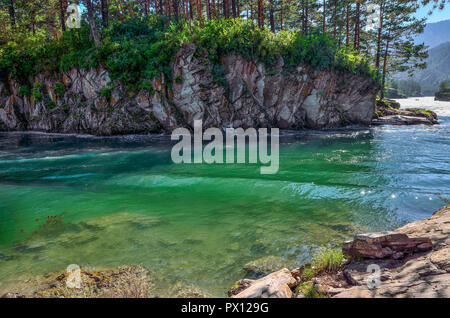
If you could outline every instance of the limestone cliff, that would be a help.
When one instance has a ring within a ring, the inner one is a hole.
[[[176,54],[171,65],[172,78],[170,82],[162,76],[149,81],[148,87],[132,93],[118,81],[111,81],[108,71],[101,67],[89,70],[72,69],[58,74],[38,74],[28,82],[39,86],[43,96],[20,94],[21,85],[11,77],[6,83],[0,83],[0,131],[28,130],[65,133],[84,133],[103,135],[169,132],[178,127],[192,127],[194,119],[203,119],[204,127],[277,127],[283,129],[297,129],[308,128],[317,129],[341,127],[352,124],[369,125],[373,116],[375,97],[378,87],[370,80],[353,74],[327,70],[316,70],[306,65],[301,65],[294,69],[286,69],[281,58],[275,66],[269,68],[233,54],[222,57],[222,77],[218,78],[207,58],[197,55],[195,45],[184,45]]]

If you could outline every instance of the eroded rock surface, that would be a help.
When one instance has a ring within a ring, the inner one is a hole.
[[[236,286],[230,292],[230,296],[234,298],[291,298],[292,294],[291,287],[296,284],[296,281],[288,269],[285,268],[281,270],[268,275],[260,279],[254,280],[245,279],[238,282]]]
[[[20,84],[11,77],[7,83],[0,83],[0,130],[6,131],[29,130],[64,133],[83,133],[104,135],[170,132],[177,127],[192,128],[194,119],[202,119],[205,127],[277,127],[282,129],[321,128],[343,127],[350,124],[369,125],[373,117],[375,97],[378,87],[370,80],[353,74],[328,70],[318,71],[306,65],[287,70],[281,57],[273,68],[268,69],[262,64],[249,61],[238,55],[230,54],[222,58],[223,78],[219,80],[212,75],[213,65],[209,64],[207,57],[198,57],[195,46],[191,44],[184,46],[177,52],[171,65],[172,81],[162,76],[147,82],[150,89],[131,93],[123,84],[111,80],[107,71],[103,68],[84,70],[73,69],[59,74],[38,74],[28,83],[40,88],[41,98],[37,99],[32,95],[24,96],[20,92]]]
[[[396,232],[380,232],[376,233],[369,233],[356,235],[354,240],[345,242],[342,247],[343,253],[348,256],[355,258],[381,258],[392,257],[396,259],[402,258],[405,254],[410,253],[426,251],[432,249],[432,244],[430,239],[426,237],[418,237],[410,238],[407,234]]]

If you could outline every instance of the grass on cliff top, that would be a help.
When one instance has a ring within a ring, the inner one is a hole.
[[[30,84],[32,75],[40,71],[56,72],[73,68],[88,69],[102,64],[109,70],[112,78],[118,80],[132,88],[143,88],[145,80],[157,77],[162,73],[171,78],[170,64],[176,51],[184,44],[193,43],[197,45],[198,56],[206,56],[218,69],[217,73],[221,73],[220,58],[225,54],[236,51],[247,59],[265,63],[269,68],[279,56],[283,57],[287,68],[303,64],[308,64],[317,69],[330,69],[344,71],[376,80],[376,73],[366,60],[355,53],[338,46],[329,38],[317,32],[303,37],[299,31],[282,31],[274,34],[267,29],[261,29],[251,22],[241,19],[219,19],[203,22],[203,28],[196,23],[169,22],[166,17],[154,15],[144,18],[138,18],[116,23],[102,31],[102,45],[96,49],[90,39],[87,22],[83,21],[81,28],[69,30],[58,40],[43,39],[38,35],[18,39],[0,46],[0,75],[4,78],[11,73],[23,84]]]

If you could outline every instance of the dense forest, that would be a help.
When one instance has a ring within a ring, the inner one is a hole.
[[[427,50],[425,44],[414,44],[413,36],[423,31],[426,19],[416,19],[415,14],[420,6],[432,3],[435,9],[444,8],[445,0],[408,1],[404,0],[376,0],[372,1],[356,0],[222,0],[85,0],[79,1],[53,0],[1,0],[0,7],[0,72],[3,77],[13,75],[24,84],[29,76],[39,71],[54,71],[72,67],[89,68],[102,64],[111,72],[111,76],[127,84],[132,88],[146,85],[141,79],[151,78],[168,72],[168,65],[175,51],[184,43],[194,43],[218,66],[221,54],[232,51],[240,52],[244,57],[270,64],[279,56],[284,57],[287,66],[307,62],[315,67],[343,69],[371,77],[384,87],[387,77],[396,72],[409,72],[426,66]],[[70,11],[70,4],[79,4],[81,13],[81,28],[68,28],[67,23],[73,15]],[[31,94],[25,86],[23,94]],[[220,65],[216,71],[220,79]]]

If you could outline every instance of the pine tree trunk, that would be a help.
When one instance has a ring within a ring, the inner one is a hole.
[[[308,0],[302,0],[302,35],[306,35],[308,31]]]
[[[356,5],[355,27],[354,48],[355,50],[359,51],[360,47],[360,2],[357,0]]]
[[[96,25],[94,17],[94,9],[91,0],[85,0],[85,4],[87,9],[89,25],[90,25],[90,33],[92,38],[94,42],[95,47],[100,47],[100,40],[96,26]]]
[[[378,72],[380,65],[381,45],[381,41],[383,25],[384,5],[384,0],[383,0],[380,5],[380,13],[377,39],[377,43],[376,60],[376,65],[375,65]]]
[[[346,47],[349,47],[350,39],[350,4],[347,3],[346,10]]]
[[[263,2],[262,0],[258,0],[258,26],[261,28],[263,28],[264,24],[263,7]]]
[[[106,28],[108,27],[109,23],[109,13],[108,0],[101,0],[101,7],[102,19],[103,27]]]
[[[201,0],[197,0],[197,5],[196,3],[197,9],[197,17],[198,21],[201,21],[202,19],[202,11]]]
[[[65,20],[65,10],[66,10],[64,5],[64,1],[63,0],[59,0],[60,21],[62,32],[64,32],[66,31]]]
[[[10,20],[11,28],[14,29],[15,29],[16,25],[15,8],[15,5],[14,0],[10,0],[9,11]]]
[[[205,0],[206,2],[206,7],[207,19],[210,20],[211,20],[211,15],[210,2],[209,0]]]
[[[337,31],[337,0],[334,0],[333,17],[333,23],[334,21],[333,30],[333,38],[336,39]]]
[[[273,4],[273,0],[269,0],[269,18],[270,22],[271,32],[275,33],[275,26],[274,15]]]
[[[283,30],[283,1],[281,1],[280,8],[280,29]]]
[[[215,18],[217,18],[217,12],[216,7],[215,0],[211,0],[211,1],[212,17]]]
[[[322,20],[323,28],[323,34],[325,34],[326,30],[326,0],[323,0],[323,22]]]
[[[385,53],[384,58],[383,68],[381,90],[380,97],[383,98],[384,98],[385,80],[387,72],[387,61],[389,53],[389,48],[390,40],[388,39],[386,43]]]
[[[225,18],[229,18],[230,16],[230,0],[223,0],[223,14]]]
[[[174,15],[176,21],[178,21],[179,17],[179,0],[172,0],[173,11]]]

